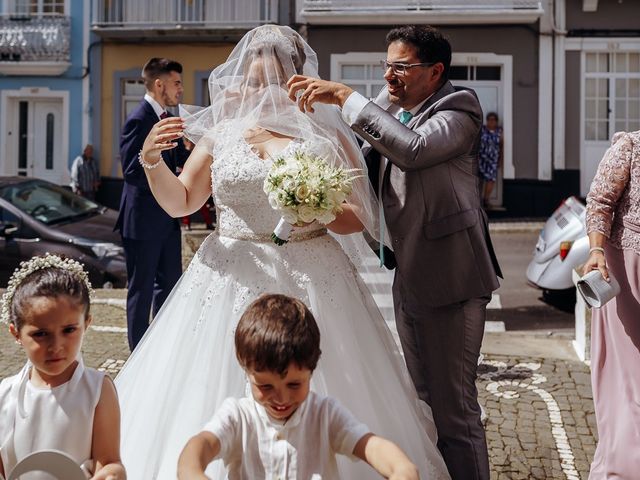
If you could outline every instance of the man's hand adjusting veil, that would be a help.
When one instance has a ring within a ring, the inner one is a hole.
[[[317,102],[325,104],[333,104],[342,107],[349,96],[353,93],[353,89],[343,84],[302,75],[294,75],[288,80],[287,85],[289,89],[289,98],[297,103],[300,111],[314,112],[313,104]],[[298,97],[298,91],[302,93]]]

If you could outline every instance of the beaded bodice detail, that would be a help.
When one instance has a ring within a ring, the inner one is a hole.
[[[267,195],[262,188],[273,162],[271,158],[262,159],[250,146],[240,132],[235,131],[231,128],[225,128],[217,138],[212,152],[213,160],[211,168],[213,197],[217,210],[219,235],[239,239],[256,240],[268,238],[280,219],[280,214],[270,206]],[[293,140],[280,152],[285,155],[298,149],[308,149],[307,145],[302,140]],[[323,226],[315,222],[305,227],[296,228],[296,235],[303,235],[323,229]]]

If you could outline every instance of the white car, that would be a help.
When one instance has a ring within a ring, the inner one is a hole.
[[[587,261],[589,249],[589,243],[585,225],[586,207],[580,200],[572,196],[563,201],[546,222],[544,227],[539,236],[534,252],[534,257],[527,267],[526,278],[531,285],[541,289],[546,292],[573,289],[572,273],[574,269]]]

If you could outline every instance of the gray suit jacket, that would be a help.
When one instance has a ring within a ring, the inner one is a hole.
[[[398,265],[397,271],[404,303],[415,305],[440,306],[488,295],[499,286],[497,278],[501,273],[490,239],[486,216],[480,205],[479,178],[477,174],[477,157],[482,117],[482,111],[475,93],[471,89],[455,88],[448,81],[424,105],[405,127],[396,118],[399,108],[388,101],[386,89],[359,114],[352,128],[364,138],[363,152],[371,169],[376,167],[376,159],[381,167],[381,194],[386,219]]]

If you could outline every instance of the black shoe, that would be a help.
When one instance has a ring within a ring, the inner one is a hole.
[[[215,226],[211,223],[210,223],[206,225],[206,229],[209,230],[214,230],[215,228]]]

